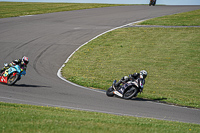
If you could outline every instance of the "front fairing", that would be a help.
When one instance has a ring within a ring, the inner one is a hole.
[[[26,70],[21,71],[21,69],[19,65],[17,65],[10,67],[8,70],[8,74],[14,73],[15,72],[20,74],[20,77],[22,75],[26,75]]]
[[[13,66],[8,69],[8,73],[9,75],[14,72],[20,73],[21,71],[20,67],[18,66],[20,65],[16,65],[14,66]]]
[[[138,78],[140,79],[138,79],[134,81],[130,81],[126,83],[122,86],[125,91],[127,89],[131,87],[129,86],[134,86],[140,89],[138,90],[141,92],[142,92],[144,87],[143,84],[144,86],[144,79]]]
[[[124,84],[123,83],[122,88],[125,90],[131,86],[135,85],[134,84],[133,82],[128,82]]]

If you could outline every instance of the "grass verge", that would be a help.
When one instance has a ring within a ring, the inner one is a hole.
[[[31,15],[48,13],[57,12],[67,11],[78,10],[94,8],[108,7],[113,6],[123,6],[126,4],[101,4],[83,3],[40,3],[22,2],[0,2],[0,18],[15,17],[20,16]]]
[[[80,111],[58,108],[33,106],[29,105],[14,104],[4,103],[0,102],[0,132],[35,132],[101,132],[116,132],[147,132],[151,133],[160,132],[170,133],[177,132],[192,132],[196,133],[199,132],[199,125],[195,124],[165,121],[147,118],[139,118],[122,116],[110,115],[101,113]],[[92,57],[87,57],[89,64],[85,64],[88,68],[92,67],[92,69],[79,68],[81,71],[76,73],[82,73],[83,70],[87,70],[79,77],[71,77],[72,81],[78,80],[78,83],[85,84],[87,83],[89,86],[93,86],[105,88],[111,83],[113,79],[118,78],[129,73],[138,71],[142,68],[147,69],[152,65],[157,66],[153,71],[148,70],[150,74],[148,77],[147,82],[147,87],[150,86],[154,89],[146,92],[147,98],[149,94],[159,94],[151,98],[163,99],[165,98],[163,93],[157,93],[160,91],[159,86],[163,87],[159,80],[163,75],[162,70],[160,76],[160,70],[156,71],[157,67],[162,69],[172,60],[174,64],[178,59],[157,55],[159,57],[151,58],[147,58],[152,60],[152,62],[145,63],[146,58],[141,58],[142,57],[147,57],[145,50],[152,45],[153,46],[157,47],[157,51],[151,51],[155,54],[167,51],[166,46],[163,42],[158,48],[158,46],[162,40],[157,40],[155,44],[150,42],[147,48],[140,46],[140,39],[128,35],[126,30],[130,30],[132,34],[136,34],[136,35],[142,31],[147,34],[150,30],[150,33],[158,35],[154,30],[160,31],[165,29],[132,29],[126,28],[128,29],[118,30],[108,34],[102,38],[97,38],[103,41],[96,43],[98,40],[93,41],[93,47],[83,47],[83,55],[88,54],[95,49],[96,44],[100,49],[102,54],[96,54],[95,60],[93,61]],[[50,13],[46,11],[44,12],[35,11],[35,10],[25,12],[26,10],[17,12],[17,10],[24,10],[20,8],[25,8],[22,3],[16,3],[19,4],[16,9],[14,5],[5,7],[4,2],[0,2],[0,17],[10,17],[43,13]],[[195,70],[199,71],[199,52],[197,52],[199,49],[199,41],[197,37],[197,41],[191,43],[191,47],[184,43],[183,44],[187,46],[191,52],[197,53],[194,58],[197,58]],[[111,73],[107,73],[102,69],[98,70],[95,74],[90,72],[96,71],[97,68],[105,68],[104,64]],[[194,27],[194,31],[190,30],[181,34],[187,36],[187,34],[199,32]],[[116,54],[124,50],[119,59],[109,55]],[[104,78],[104,76],[109,77],[101,82],[94,80],[97,77]],[[150,38],[142,37],[147,41],[152,40],[156,37],[151,34]],[[199,77],[194,78],[188,82],[190,83],[196,83]],[[131,64],[127,65],[128,59],[138,61]],[[171,87],[174,83],[171,75],[169,76]],[[196,90],[191,89],[187,91],[193,92],[190,97],[191,98]],[[182,46],[181,43],[176,47],[178,52],[182,51],[177,48]],[[124,51],[126,46],[131,46],[129,50]],[[121,40],[131,37],[128,42]],[[168,56],[174,55],[172,49]],[[56,12],[54,9],[47,9],[51,12]],[[104,56],[108,61],[108,66],[104,60]],[[123,69],[125,66],[132,69],[131,70]],[[150,78],[158,77],[161,76],[158,80]],[[176,30],[171,29],[173,35]],[[175,39],[170,36],[166,36],[170,39]],[[73,65],[77,63],[74,62],[69,62]],[[184,100],[179,98],[179,101],[184,102]],[[197,90],[199,87],[199,81],[197,84]],[[194,106],[199,105],[195,101]],[[113,43],[116,38],[117,44]],[[188,79],[187,74],[183,77]],[[42,11],[46,8],[42,6]],[[11,11],[13,7],[16,10]],[[120,34],[115,34],[115,32],[119,32]],[[157,87],[153,87],[153,85],[158,85]],[[57,7],[52,4],[53,8]],[[132,51],[137,52],[138,53],[132,53]],[[141,97],[145,97],[145,95],[141,95]],[[188,56],[192,59],[193,56]],[[117,67],[117,70],[112,68]],[[79,69],[75,69],[74,72],[75,72]],[[179,85],[179,80],[176,80]],[[159,38],[166,40],[166,38]],[[159,50],[160,48],[166,50]],[[195,62],[192,60],[188,65],[192,62]],[[90,79],[87,78],[89,74]],[[111,47],[110,51],[107,50]],[[136,59],[132,57],[138,57]],[[184,89],[180,91],[186,91]],[[174,94],[172,92],[168,94]],[[99,67],[94,67],[96,65]],[[164,79],[168,81],[165,77]],[[170,67],[166,66],[169,69]],[[194,46],[194,48],[190,48]],[[165,46],[165,48],[161,47]],[[197,94],[199,94],[198,90]]]
[[[200,8],[199,10],[195,10],[193,11],[187,12],[171,15],[160,17],[155,18],[147,20],[139,24],[144,25],[156,25],[173,26],[200,26]]]
[[[150,133],[161,132],[168,133],[182,132],[186,133],[188,132],[199,133],[199,124],[193,124],[177,122],[159,120],[148,118],[138,118],[126,116],[119,116],[108,114],[93,112],[80,111],[60,108],[54,107],[46,107],[26,105],[4,103],[0,102],[0,133],[16,132],[14,133],[23,132],[27,132],[32,133],[41,132],[46,133],[57,132],[77,133],[82,132],[92,133],[96,132],[101,133],[121,133],[121,132],[125,133],[132,132]]]
[[[148,71],[148,78],[147,76],[144,92],[140,97],[151,99],[159,99],[164,101],[181,105],[196,107],[200,107],[200,103],[199,99],[200,93],[199,88],[200,56],[200,51],[199,47],[200,39],[200,28],[127,28],[123,28],[108,33],[94,40],[83,47],[79,51],[75,53],[63,69],[62,74],[69,80],[78,84],[89,87],[100,88],[106,90],[112,83],[113,79],[121,79],[122,76],[134,73],[144,69]]]
[[[146,80],[146,83],[143,94],[138,96],[154,100],[158,100],[179,105],[195,107],[196,108],[200,108],[200,81],[199,83],[200,75],[200,37],[200,28],[142,28],[130,27],[128,28],[122,28],[105,34],[90,42],[75,53],[65,66],[62,71],[63,76],[67,79],[78,84],[89,87],[98,88],[106,90],[112,83],[113,79],[121,79],[122,76],[138,72],[143,69],[148,70],[148,76]],[[200,20],[197,14],[199,14],[200,10],[186,13],[187,16],[194,14],[196,22],[195,25],[199,25]],[[174,21],[173,17],[165,16],[170,21]],[[182,20],[176,20],[177,23]],[[186,24],[191,25],[192,22]]]

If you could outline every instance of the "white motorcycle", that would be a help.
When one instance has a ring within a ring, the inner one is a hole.
[[[118,87],[115,87],[116,80],[115,79],[111,87],[110,86],[106,92],[106,95],[110,97],[114,97],[112,96],[116,95],[125,99],[130,99],[137,96],[139,92],[140,94],[143,90],[144,79],[138,78],[138,79],[133,81],[129,81]]]

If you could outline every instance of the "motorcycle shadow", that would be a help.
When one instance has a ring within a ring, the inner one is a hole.
[[[138,101],[148,101],[155,102],[166,103],[166,102],[162,100],[167,100],[167,98],[157,98],[153,99],[139,98],[136,97],[129,100]]]
[[[15,84],[12,86],[19,87],[50,87],[48,86],[36,85],[24,84]]]
[[[130,99],[125,99],[121,97],[115,95],[114,97],[126,100],[139,101],[146,101],[159,102],[165,103],[166,102],[162,100],[167,100],[167,98],[160,98],[150,99],[142,98],[134,97]]]

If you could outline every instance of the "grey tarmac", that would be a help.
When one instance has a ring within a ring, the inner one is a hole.
[[[20,58],[24,55],[28,56],[30,60],[27,70],[27,74],[14,86],[8,86],[0,83],[0,101],[4,102],[30,104],[34,105],[59,107],[107,113],[140,117],[146,117],[158,119],[200,124],[200,110],[158,103],[142,99],[125,100],[118,98],[111,98],[106,96],[104,91],[92,91],[92,89],[76,86],[62,80],[57,76],[57,72],[66,60],[78,47],[98,35],[111,29],[137,21],[167,15],[200,9],[200,6],[160,6],[150,7],[147,5],[139,5],[137,6],[130,6],[110,7],[72,11],[18,17],[0,19],[0,63],[3,67],[3,62],[9,62],[16,58]]]

